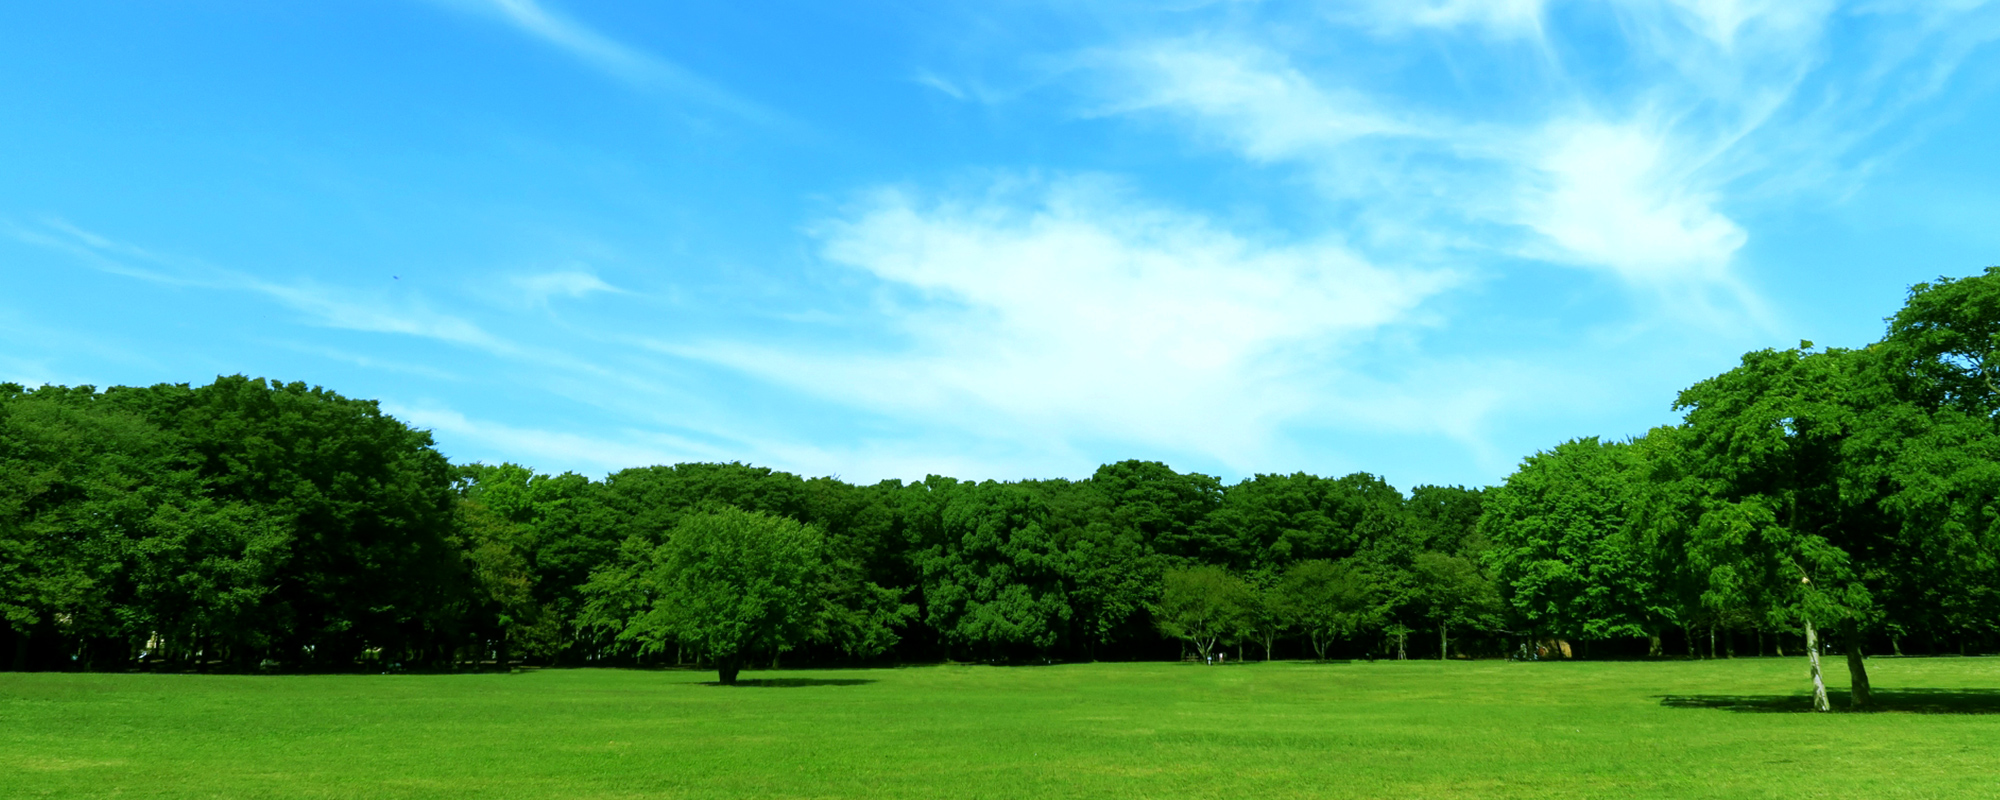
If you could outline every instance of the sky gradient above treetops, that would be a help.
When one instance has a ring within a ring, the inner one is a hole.
[[[1773,0],[1352,2],[604,3],[575,0],[121,3],[86,1],[0,9],[0,381],[71,384],[195,383],[234,372],[324,385],[432,430],[448,457],[596,474],[653,463],[732,460],[845,479],[1082,477],[1102,462],[1138,457],[1233,479],[1260,472],[1376,472],[1397,485],[1497,483],[1527,454],[1577,436],[1625,437],[1674,420],[1673,394],[1757,348],[1874,341],[1912,283],[2000,264],[2000,3]]]

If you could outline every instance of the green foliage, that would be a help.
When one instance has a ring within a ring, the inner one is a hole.
[[[724,506],[685,515],[661,544],[648,548],[636,537],[628,542],[627,555],[632,557],[623,570],[609,570],[595,577],[585,592],[601,597],[600,617],[619,625],[619,639],[638,642],[644,650],[658,651],[675,641],[715,660],[723,683],[733,683],[741,666],[753,656],[775,656],[804,643],[813,632],[824,540],[819,531],[788,519]]]
[[[1271,570],[1296,561],[1346,557],[1404,525],[1402,496],[1378,478],[1363,473],[1335,479],[1297,473],[1290,475],[1259,475],[1228,488],[1219,507],[1201,525],[1213,542],[1226,543],[1212,549],[1224,557],[1210,562],[1241,570]]]
[[[1162,594],[1156,610],[1156,619],[1162,632],[1185,641],[1194,647],[1198,656],[1205,660],[1211,656],[1217,644],[1245,626],[1245,609],[1253,602],[1250,589],[1238,578],[1220,567],[1199,566],[1166,570],[1163,576]]]
[[[495,640],[501,650],[547,660],[575,654],[592,643],[576,623],[582,611],[581,589],[591,571],[610,561],[617,551],[617,541],[611,538],[611,519],[599,496],[600,485],[572,472],[550,477],[514,464],[474,464],[458,467],[459,523],[457,539],[475,583],[467,621],[480,638]]]
[[[1520,622],[1537,631],[1572,638],[1639,637],[1657,630],[1671,618],[1671,609],[1657,602],[1657,575],[1644,532],[1636,522],[1647,466],[1631,443],[1603,443],[1591,438],[1571,441],[1528,458],[1504,485],[1487,491],[1477,532],[1492,543],[1487,557],[1504,598]],[[1478,612],[1448,612],[1469,623]],[[1468,598],[1480,590],[1466,588]]]
[[[1491,631],[1502,628],[1504,610],[1495,584],[1485,573],[1479,561],[1475,558],[1432,551],[1417,554],[1412,567],[1413,591],[1424,618],[1440,632],[1440,658],[1447,656],[1445,639],[1449,630]]]
[[[1136,532],[1144,546],[1172,558],[1203,563],[1226,563],[1236,550],[1229,537],[1203,523],[1222,501],[1224,492],[1219,479],[1208,475],[1177,473],[1162,463],[1131,460],[1101,466],[1089,481],[1111,502],[1111,525]]]
[[[928,621],[951,645],[981,651],[987,657],[1005,657],[1055,649],[1067,643],[1073,610],[1068,600],[1065,570],[1068,560],[1056,531],[1049,525],[1051,509],[1032,487],[1001,483],[965,484],[933,479],[924,486],[929,508],[917,531],[924,545],[915,556],[922,573]]]
[[[350,661],[364,646],[421,647],[446,632],[461,573],[448,538],[453,518],[446,463],[424,435],[380,414],[373,402],[350,400],[323,390],[232,377],[198,389],[168,385],[94,392],[90,387],[0,390],[0,480],[8,484],[0,524],[0,582],[9,583],[4,611],[17,637],[26,637],[45,664],[58,641],[78,642],[79,656],[116,665],[142,647],[149,657],[229,659],[241,666],[269,657],[291,661]]]
[[[1313,560],[1294,563],[1286,572],[1278,588],[1278,593],[1296,628],[1305,632],[1317,657],[1325,661],[1329,647],[1335,640],[1350,637],[1381,624],[1386,614],[1384,589],[1363,560],[1350,558],[1341,561]]]

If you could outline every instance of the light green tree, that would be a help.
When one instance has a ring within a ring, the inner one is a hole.
[[[1223,638],[1242,629],[1241,614],[1247,589],[1241,580],[1220,567],[1197,566],[1189,568],[1167,570],[1163,575],[1162,597],[1155,609],[1156,623],[1163,633],[1184,640],[1193,646],[1201,658],[1207,660]]]
[[[602,625],[614,628],[621,640],[637,643],[642,651],[657,652],[676,642],[712,658],[722,684],[734,684],[742,667],[754,656],[774,656],[812,639],[820,608],[816,593],[824,543],[818,530],[786,518],[722,506],[686,515],[670,530],[664,543],[649,548],[639,541],[628,542],[624,567],[598,573],[587,588],[593,617]]]

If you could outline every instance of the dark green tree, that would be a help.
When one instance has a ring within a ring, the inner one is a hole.
[[[1362,559],[1350,558],[1338,562],[1320,559],[1297,562],[1286,571],[1278,587],[1284,606],[1292,615],[1295,628],[1304,631],[1317,658],[1324,661],[1333,642],[1381,624],[1385,610],[1382,590]]]
[[[464,576],[463,563],[451,543],[454,497],[450,465],[433,447],[430,436],[380,412],[376,402],[350,399],[321,388],[231,376],[204,387],[163,386],[107,392],[107,400],[141,412],[178,437],[205,496],[220,504],[240,503],[256,507],[289,534],[265,602],[273,659],[347,665],[366,649],[377,648],[422,661],[446,659]]]
[[[921,545],[915,557],[922,572],[926,620],[951,646],[998,660],[1057,652],[1067,645],[1073,611],[1069,599],[1068,557],[1058,532],[1051,527],[1051,510],[1040,492],[1031,486],[993,482],[975,484],[929,480],[922,490],[931,512],[917,530]]]

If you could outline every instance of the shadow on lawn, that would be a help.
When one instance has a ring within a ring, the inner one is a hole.
[[[732,686],[740,688],[794,688],[836,686],[851,686],[875,683],[874,679],[823,679],[801,678],[773,678],[771,679],[740,679]],[[718,681],[705,681],[698,685],[712,687],[721,687],[726,686]]]
[[[1872,692],[1873,706],[1867,711],[1929,714],[1956,714],[1967,715],[2000,714],[2000,689],[1914,689],[1879,689]],[[1810,694],[1787,695],[1661,695],[1661,705],[1673,708],[1697,708],[1726,710],[1742,713],[1812,713],[1812,703]],[[1849,712],[1849,693],[1842,691],[1828,690],[1829,700],[1835,712]]]

